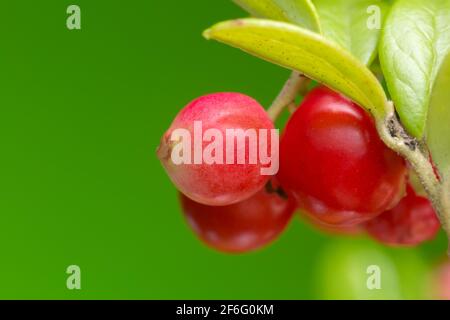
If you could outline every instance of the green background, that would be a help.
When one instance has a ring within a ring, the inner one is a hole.
[[[185,224],[177,202],[177,194],[155,156],[160,137],[182,107],[198,95],[220,91],[238,91],[252,96],[267,106],[278,92],[290,72],[227,47],[201,38],[202,30],[218,21],[246,15],[229,0],[160,1],[152,0],[119,1],[105,0],[49,1],[0,1],[0,147],[0,298],[106,299],[111,298],[134,299],[201,299],[237,298],[299,299],[347,297],[350,285],[344,282],[346,267],[339,267],[345,259],[341,249],[331,249],[338,243],[354,257],[352,246],[376,249],[390,259],[402,257],[396,266],[402,275],[405,268],[411,279],[417,278],[414,265],[403,261],[424,261],[426,269],[442,257],[446,248],[444,237],[418,249],[381,249],[368,240],[355,238],[344,240],[322,234],[296,219],[276,243],[258,252],[237,256],[216,253],[199,242]],[[69,31],[66,27],[66,8],[71,4],[80,5],[82,13],[82,30]],[[66,268],[72,264],[80,265],[82,290],[69,291],[66,287]]]

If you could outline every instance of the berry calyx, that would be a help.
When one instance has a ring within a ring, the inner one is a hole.
[[[206,205],[223,206],[243,201],[262,189],[270,177],[278,171],[278,134],[272,122],[260,104],[250,97],[237,93],[217,93],[201,97],[191,102],[177,115],[172,124],[162,138],[160,146],[157,152],[161,162],[175,186],[184,194],[195,201]]]
[[[206,206],[193,201],[182,194],[180,194],[181,205],[185,216],[190,226],[196,234],[204,243],[213,248],[220,251],[230,253],[242,253],[252,251],[267,245],[276,239],[286,227],[291,219],[296,208],[295,202],[265,188],[253,196],[246,200],[232,205],[224,206]]]
[[[395,246],[415,246],[432,239],[436,236],[440,228],[440,224],[431,203],[427,198],[417,195],[410,184],[407,189],[407,194],[400,202],[397,206],[392,209],[387,211],[370,221],[366,223],[366,229],[369,234],[376,239],[384,244]]]
[[[382,142],[377,133],[373,119],[360,107],[345,97],[321,85],[310,92],[288,122],[280,143],[280,171],[278,177],[283,187],[295,196],[301,206],[315,219],[325,224],[336,226],[345,226],[357,224],[366,221],[395,206],[404,194],[407,170],[405,161]]]

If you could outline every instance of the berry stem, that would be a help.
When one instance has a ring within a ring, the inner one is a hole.
[[[441,201],[443,209],[444,217],[443,217],[447,222],[447,226],[449,225],[450,219],[450,179],[445,179],[443,183],[441,185]],[[447,234],[449,245],[447,254],[450,258],[450,235],[447,231]]]
[[[298,93],[305,90],[308,83],[309,79],[304,76],[296,71],[293,71],[291,75],[287,81],[279,94],[267,111],[270,118],[274,121],[278,118],[285,108],[294,103]]]
[[[450,241],[450,202],[447,198],[445,190],[448,190],[441,183],[435,173],[433,166],[429,160],[429,156],[427,151],[419,141],[408,134],[401,124],[395,113],[393,103],[389,101],[386,107],[387,112],[384,118],[376,119],[377,129],[382,140],[392,149],[400,154],[408,161],[419,178],[437,214],[442,226],[446,233]]]

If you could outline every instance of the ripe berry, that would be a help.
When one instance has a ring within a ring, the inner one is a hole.
[[[285,228],[290,220],[296,207],[293,200],[282,197],[277,192],[268,192],[265,188],[250,198],[239,203],[227,206],[206,206],[195,202],[180,193],[182,208],[185,216],[190,226],[201,240],[209,246],[223,252],[234,253],[241,253],[251,251],[262,247],[268,244],[277,238]]]
[[[417,195],[411,186],[408,186],[406,197],[402,199],[398,205],[392,209],[387,211],[370,221],[366,225],[366,229],[371,236],[385,244],[395,246],[414,246],[433,239],[440,229],[440,223],[430,202],[428,199]]]
[[[407,170],[404,160],[385,146],[378,136],[373,120],[362,108],[339,94],[321,86],[310,92],[288,122],[280,144],[280,171],[278,176],[283,187],[290,191],[297,199],[301,206],[315,219],[329,225],[341,226],[357,224],[370,219],[397,204],[404,192],[406,174]]]
[[[161,139],[158,155],[169,176],[178,189],[187,196],[197,202],[208,205],[227,205],[247,199],[263,188],[270,176],[276,173],[278,169],[278,136],[273,124],[263,108],[256,101],[249,97],[238,93],[218,93],[201,97],[188,104],[176,117],[171,126]],[[230,131],[245,133],[252,131],[257,134],[246,136],[242,139],[228,135]],[[175,163],[172,157],[174,153],[187,161],[180,163]],[[179,136],[180,129],[188,133],[188,138]],[[186,142],[189,147],[179,150]],[[268,157],[262,160],[261,153]],[[265,136],[261,135],[263,131],[267,132]]]

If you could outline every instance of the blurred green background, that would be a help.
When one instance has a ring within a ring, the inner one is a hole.
[[[199,95],[220,91],[239,91],[254,97],[267,107],[278,92],[290,72],[227,47],[201,38],[201,31],[215,22],[247,15],[229,0],[159,1],[67,0],[0,1],[0,136],[1,146],[0,169],[0,298],[106,299],[110,298],[133,299],[303,299],[326,298],[409,298],[423,296],[421,284],[416,283],[447,250],[444,237],[417,249],[385,249],[366,239],[332,237],[322,234],[296,219],[277,242],[264,250],[242,256],[232,256],[216,253],[199,242],[184,222],[177,201],[176,192],[154,154],[159,140],[178,111],[188,102]],[[353,275],[366,271],[367,263],[386,265],[386,283],[376,295],[358,287],[366,280],[355,283]],[[82,30],[69,31],[66,27],[66,9],[71,4],[80,5],[82,14]],[[66,287],[66,267],[72,264],[80,265],[82,290],[69,291]]]

